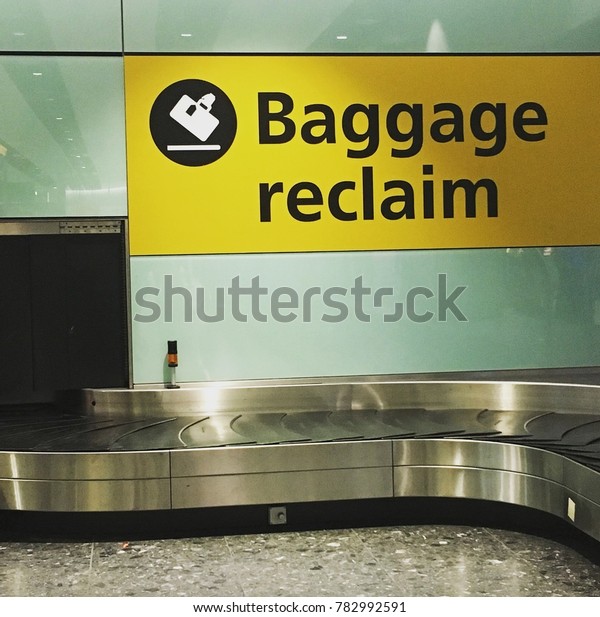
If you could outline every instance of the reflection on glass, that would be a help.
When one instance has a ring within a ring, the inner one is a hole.
[[[0,65],[0,90],[3,95],[3,122],[0,128],[0,217],[125,215],[126,210],[125,179],[124,113],[122,63],[120,58],[83,58],[71,57],[10,56],[2,58]]]

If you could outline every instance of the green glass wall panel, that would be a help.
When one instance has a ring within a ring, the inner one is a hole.
[[[117,52],[122,50],[121,21],[121,0],[0,0],[0,50],[27,52],[33,51],[106,52]]]
[[[121,57],[11,56],[0,56],[0,91],[2,95],[2,118],[0,122],[0,217],[122,216],[126,214],[126,189],[123,72],[123,62]]]
[[[600,362],[600,247],[427,251],[233,256],[140,257],[132,258],[132,304],[135,383],[164,381],[166,340],[178,339],[180,356],[179,380],[192,381],[274,377],[377,374],[596,365]]]
[[[410,0],[224,0],[123,0],[125,50],[135,52],[400,52],[507,52],[596,51],[600,49],[600,3],[596,0],[431,0],[423,3]]]

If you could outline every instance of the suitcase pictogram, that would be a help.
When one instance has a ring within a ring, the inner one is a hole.
[[[213,104],[215,100],[215,95],[211,93],[206,93],[197,102],[188,95],[183,95],[168,115],[203,142],[207,140],[219,124],[219,119],[214,116],[211,112]]]

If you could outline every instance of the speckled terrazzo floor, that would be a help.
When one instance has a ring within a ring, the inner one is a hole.
[[[409,597],[440,596],[600,596],[600,567],[575,550],[556,541],[512,531],[450,525],[409,525],[409,526],[279,533],[128,542],[47,543],[0,542],[0,596],[185,596],[189,597],[300,596],[386,596]]]

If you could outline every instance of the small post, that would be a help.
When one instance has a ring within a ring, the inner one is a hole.
[[[167,363],[170,370],[170,382],[164,385],[167,389],[176,389],[180,387],[176,382],[176,368],[178,365],[178,361],[177,340],[167,340],[168,347],[167,354]]]

